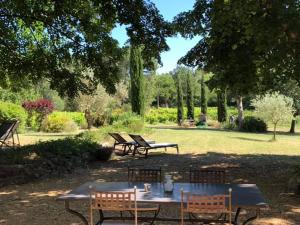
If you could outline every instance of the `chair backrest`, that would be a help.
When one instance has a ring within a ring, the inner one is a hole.
[[[120,143],[124,143],[127,142],[126,139],[125,139],[118,133],[108,133],[110,136],[114,138],[116,142]]]
[[[131,182],[161,182],[162,180],[162,173],[161,168],[157,169],[153,168],[142,168],[132,167],[128,167],[128,181]]]
[[[225,170],[215,169],[194,169],[190,168],[190,183],[226,183],[226,174]]]
[[[136,143],[139,147],[143,147],[148,148],[146,147],[151,147],[145,140],[142,136],[138,135],[129,134],[129,135]]]
[[[17,128],[19,123],[19,121],[15,120],[17,121],[7,121],[3,122],[0,126],[0,140],[5,140],[11,137]]]
[[[184,193],[182,189],[181,192],[181,205],[182,223],[183,221],[183,214],[184,212],[189,213],[210,214],[220,214],[225,213],[229,214],[229,222],[231,225],[232,199],[232,191],[230,188],[228,194],[220,195],[196,195],[189,192],[185,194]],[[186,199],[186,206],[184,206],[184,199]],[[186,195],[186,198],[184,198],[184,195]]]
[[[93,224],[93,210],[112,211],[110,212],[134,211],[135,217],[135,225],[137,225],[137,211],[136,192],[136,188],[135,186],[134,191],[130,192],[101,192],[91,191],[90,194],[90,217],[91,223],[89,224]]]

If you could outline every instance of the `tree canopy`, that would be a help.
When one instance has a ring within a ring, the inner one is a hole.
[[[117,24],[125,25],[130,43],[137,46],[143,44],[144,48],[142,53],[146,67],[151,67],[154,57],[161,63],[159,53],[169,49],[165,38],[171,35],[171,25],[165,21],[153,3],[145,0],[136,0],[132,1],[122,0],[107,1],[103,0],[71,0],[59,1],[3,0],[0,4],[0,81],[2,87],[12,84],[22,84],[39,80],[43,78],[49,80],[51,88],[57,90],[61,96],[67,95],[72,97],[80,92],[89,93],[95,89],[99,83],[110,93],[116,92],[115,84],[120,80],[120,71],[119,64],[123,56],[123,52],[118,43],[111,35],[111,31]],[[92,74],[90,77],[85,74]],[[90,70],[92,73],[85,72]]]
[[[210,83],[211,87],[218,88],[227,87],[238,95],[246,95],[252,92],[259,90],[261,84],[268,86],[269,81],[279,76],[284,76],[292,78],[296,80],[300,83],[300,53],[300,3],[296,0],[283,1],[253,0],[240,1],[222,0],[198,0],[195,4],[193,10],[181,13],[173,20],[177,31],[185,37],[189,38],[199,35],[203,38],[179,61],[189,66],[197,66],[214,73]]]

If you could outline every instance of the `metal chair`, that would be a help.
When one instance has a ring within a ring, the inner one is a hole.
[[[0,126],[0,148],[2,148],[4,146],[11,147],[9,144],[9,139],[12,139],[12,147],[15,147],[15,145],[20,145],[19,137],[18,134],[17,129],[19,125],[19,121],[17,120],[13,120],[11,121],[7,121],[3,122]],[[17,138],[15,141],[15,134]],[[15,142],[17,141],[18,143]]]
[[[128,181],[131,182],[162,182],[162,172],[161,168],[155,168],[157,169],[151,168],[144,168],[132,167],[128,167]]]
[[[197,220],[201,221],[205,223],[212,223],[225,224],[227,223],[232,224],[232,202],[231,204],[232,198],[232,191],[233,190],[229,189],[229,193],[226,195],[213,195],[209,196],[201,195],[196,195],[189,193],[185,193],[181,189],[181,225],[184,225],[184,214],[188,213],[190,222]],[[210,219],[199,219],[191,218],[190,214],[207,214],[211,215],[224,214],[224,218]],[[228,220],[227,216],[228,214]]]
[[[129,135],[136,143],[136,145],[134,147],[133,155],[137,154],[135,153],[144,154],[146,158],[148,155],[148,151],[152,149],[164,148],[165,150],[166,151],[168,147],[171,147],[176,148],[177,152],[178,155],[179,153],[179,151],[178,144],[172,143],[155,143],[155,144],[147,142],[142,136],[138,135],[129,134]]]
[[[190,168],[189,179],[190,183],[218,183],[222,184],[226,183],[226,172],[225,170],[217,169],[194,169]]]
[[[137,225],[137,210],[136,193],[136,189],[135,187],[133,192],[95,192],[91,191],[90,194],[90,225],[94,225],[93,218],[93,210],[98,210],[100,214],[100,221],[96,224],[102,224],[105,219],[104,214],[103,216],[103,211],[118,212],[122,212],[129,211],[134,212],[134,219],[135,223],[133,224]],[[125,224],[124,221],[115,221],[117,222],[113,224]]]
[[[118,133],[107,133],[115,140],[114,144],[114,148],[115,150],[116,146],[121,146],[121,150],[123,151],[123,155],[125,155],[132,151],[133,150],[132,147],[134,147],[135,143],[134,141],[129,142],[125,139]]]

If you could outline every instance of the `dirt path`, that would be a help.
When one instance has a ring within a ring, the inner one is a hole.
[[[105,163],[100,162],[92,165],[87,169],[78,170],[73,173],[63,177],[46,179],[22,185],[12,185],[0,189],[0,225],[76,225],[81,224],[79,220],[64,211],[63,203],[55,201],[58,196],[87,181],[95,180],[102,181],[126,181],[127,175],[127,171],[126,167],[130,165],[160,165],[164,171],[173,172],[176,178],[182,180],[186,180],[186,172],[190,166],[197,167],[224,167],[229,173],[229,178],[232,182],[241,183],[256,183],[262,192],[270,206],[270,210],[261,213],[264,217],[279,221],[277,218],[285,219],[281,224],[285,224],[300,225],[300,198],[287,194],[288,186],[288,179],[290,175],[292,166],[300,163],[300,157],[252,155],[228,155],[213,153],[209,153],[204,155],[192,155],[188,154],[179,156],[171,154],[151,155],[148,159],[127,157],[121,157]],[[80,202],[74,204],[74,208],[82,212],[87,213],[88,205]],[[168,214],[178,212],[177,208],[163,212]]]

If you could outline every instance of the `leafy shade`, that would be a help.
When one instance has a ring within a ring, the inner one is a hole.
[[[188,38],[200,35],[202,38],[179,62],[190,66],[197,66],[214,73],[210,83],[210,87],[217,88],[229,88],[235,95],[243,96],[257,92],[261,83],[267,84],[272,79],[283,76],[300,81],[300,59],[299,61],[300,53],[299,43],[300,37],[300,5],[298,0],[284,1],[248,1],[198,0],[195,4],[193,10],[181,13],[174,19],[174,24],[178,32]]]
[[[273,125],[274,127],[274,133],[273,138],[275,141],[276,137],[276,128],[278,124],[291,121],[293,117],[294,112],[293,103],[293,99],[280,94],[276,92],[272,94],[269,93],[263,96],[258,97],[252,101],[252,106],[256,107],[255,108],[255,112],[256,116]]]
[[[116,89],[115,85],[120,79],[119,61],[122,61],[123,53],[122,49],[118,47],[118,42],[110,36],[112,29],[118,24],[125,25],[131,44],[138,45],[142,44],[146,46],[143,50],[142,54],[145,60],[145,65],[151,67],[152,58],[156,58],[160,62],[159,52],[168,50],[165,38],[171,35],[170,26],[162,17],[154,4],[145,0],[132,1],[120,0],[111,1],[103,0],[93,0],[37,1],[5,0],[0,2],[0,31],[1,35],[0,46],[0,85],[4,87],[12,84],[17,87],[16,83],[20,84],[37,81],[44,78],[50,81],[50,87],[58,91],[61,96],[66,95],[73,97],[80,92],[89,93],[95,89],[99,83],[110,93],[114,93]],[[92,76],[87,76],[85,71],[92,71]]]

